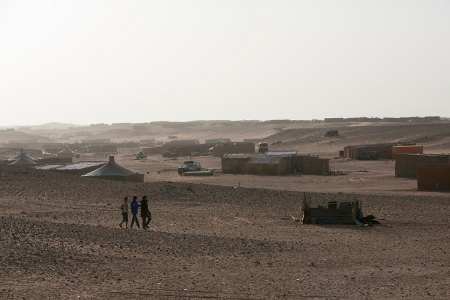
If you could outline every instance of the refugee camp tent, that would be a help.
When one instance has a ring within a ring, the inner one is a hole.
[[[76,157],[75,156],[75,152],[68,148],[66,148],[61,151],[57,153],[57,157],[70,158]]]
[[[10,165],[32,165],[36,164],[33,160],[32,158],[31,158],[23,152],[23,149],[22,151],[19,155],[19,158],[11,163]]]
[[[14,156],[8,159],[8,161],[12,161],[11,162],[19,160],[22,156],[24,156],[33,161],[35,160],[35,159],[25,153],[24,152],[22,148],[21,152]]]
[[[109,162],[103,166],[97,169],[82,176],[84,177],[88,177],[106,179],[123,181],[140,182],[144,182],[144,175],[136,173],[121,166],[116,163],[113,156],[109,156]]]

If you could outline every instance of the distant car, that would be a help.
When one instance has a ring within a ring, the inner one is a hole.
[[[145,159],[147,158],[147,154],[143,152],[139,152],[136,156],[136,159],[139,160]]]
[[[162,157],[167,158],[171,158],[176,156],[176,154],[172,152],[168,151],[164,151],[162,154]]]
[[[258,151],[259,153],[263,153],[268,152],[269,148],[269,144],[266,142],[261,142],[259,143],[258,144]]]
[[[202,168],[200,163],[195,161],[185,161],[183,165],[178,168],[178,172],[180,175],[185,172],[196,171],[200,171]]]

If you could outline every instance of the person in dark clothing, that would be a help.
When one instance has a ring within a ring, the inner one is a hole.
[[[148,226],[151,220],[151,212],[149,211],[148,204],[147,196],[143,196],[143,197],[140,203],[141,203],[141,211],[142,223],[143,229],[148,229]]]
[[[136,223],[137,227],[140,228],[139,222],[137,216],[140,205],[139,204],[137,201],[137,196],[133,196],[133,199],[131,203],[130,201],[130,208],[132,215],[132,219],[130,228],[132,228],[134,223]]]
[[[128,198],[126,197],[125,196],[122,205],[121,203],[120,209],[122,213],[122,221],[119,225],[122,229],[122,224],[124,223],[126,224],[126,228],[128,228],[128,202],[127,204]]]

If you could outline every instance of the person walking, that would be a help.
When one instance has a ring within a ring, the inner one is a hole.
[[[148,229],[148,226],[151,220],[151,212],[149,211],[148,204],[147,196],[143,196],[143,197],[140,203],[141,203],[141,213],[142,223],[143,229]]]
[[[130,208],[132,215],[132,221],[130,227],[131,229],[133,226],[135,222],[137,226],[139,229],[140,227],[139,222],[137,216],[140,205],[139,204],[137,201],[137,196],[133,196],[133,199],[130,203]]]
[[[122,224],[124,223],[126,224],[126,228],[128,228],[128,202],[127,204],[128,198],[126,197],[125,196],[122,205],[121,203],[120,209],[122,213],[122,222],[118,225],[122,228],[123,228]]]

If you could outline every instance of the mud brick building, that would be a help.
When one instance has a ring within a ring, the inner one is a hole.
[[[418,190],[429,191],[450,191],[450,164],[445,164],[443,165],[419,165],[417,168],[417,182]]]
[[[450,155],[446,154],[416,154],[404,153],[400,153],[396,155],[395,164],[395,174],[397,177],[416,178],[418,173],[417,172],[419,165],[444,165],[450,163]]]

